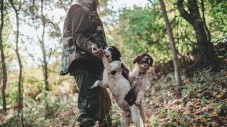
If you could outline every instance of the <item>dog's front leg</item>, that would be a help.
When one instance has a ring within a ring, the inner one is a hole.
[[[145,91],[148,91],[150,89],[151,85],[150,81],[148,80]]]
[[[130,69],[123,63],[122,62],[122,67],[125,72],[127,76],[128,78],[129,76]]]
[[[130,116],[127,115],[126,112],[123,111],[122,113],[121,120],[121,126],[124,127],[130,127],[131,120]]]
[[[137,127],[144,127],[142,123],[140,122],[140,118],[139,107],[134,105],[132,105],[131,107],[130,105],[131,114],[131,118],[133,122],[136,126]]]
[[[146,116],[144,107],[142,103],[142,100],[140,106],[139,104],[140,116],[141,117],[143,124],[143,126],[145,126],[146,120]]]
[[[109,69],[109,64],[108,60],[105,55],[102,57],[103,66],[104,64],[105,69]]]
[[[103,87],[104,88],[109,88],[109,86],[107,82],[105,81],[100,81],[99,86]]]
[[[100,82],[102,81],[99,80],[98,79],[90,89],[92,89],[96,87],[100,86]]]
[[[109,88],[108,83],[104,81],[97,80],[91,88],[92,89],[96,87],[100,86],[104,88]]]
[[[135,103],[137,106],[140,105],[141,102],[143,98],[145,93],[143,92],[145,91],[139,91],[137,95],[137,97]]]

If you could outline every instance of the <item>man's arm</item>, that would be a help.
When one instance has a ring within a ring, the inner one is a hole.
[[[90,53],[92,53],[92,45],[96,45],[95,43],[91,42],[87,36],[85,35],[88,33],[89,29],[89,24],[90,26],[89,20],[89,16],[87,12],[79,5],[75,5],[77,4],[73,5],[72,5],[69,11],[71,20],[72,32],[72,36],[74,44],[75,44],[80,48]]]

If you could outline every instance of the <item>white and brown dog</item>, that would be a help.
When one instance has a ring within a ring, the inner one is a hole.
[[[140,127],[140,115],[137,106],[134,105],[136,98],[129,82],[128,78],[129,70],[125,65],[120,59],[121,55],[119,50],[114,46],[110,46],[106,48],[105,47],[104,54],[102,58],[102,59],[104,66],[103,79],[101,82],[100,80],[96,81],[94,85],[90,88],[96,88],[94,87],[100,86],[105,88],[109,88],[111,93],[112,93],[113,97],[120,108],[123,110],[122,115],[122,121],[121,123],[122,127],[129,127],[131,121],[135,123],[136,127]]]
[[[136,97],[136,99],[135,104],[139,107],[140,113],[141,118],[144,125],[145,127],[146,116],[144,110],[144,108],[142,102],[143,99],[146,91],[149,89],[151,84],[148,75],[148,71],[150,67],[151,67],[153,63],[153,59],[152,58],[149,54],[145,53],[142,54],[138,56],[134,59],[133,64],[135,64],[135,68],[129,74],[130,83]]]

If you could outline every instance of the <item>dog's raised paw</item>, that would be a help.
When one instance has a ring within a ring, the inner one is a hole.
[[[100,81],[96,81],[92,87],[89,89],[92,89],[98,86]]]

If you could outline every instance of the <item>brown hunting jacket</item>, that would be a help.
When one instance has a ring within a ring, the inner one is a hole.
[[[92,0],[80,0],[80,2],[72,5],[69,9],[64,23],[62,43],[63,43],[62,53],[61,68],[60,75],[65,75],[72,71],[72,69],[77,67],[72,67],[76,64],[73,63],[79,59],[81,59],[96,61],[100,59],[92,54],[91,44],[96,44],[99,48],[103,48],[107,45],[104,31],[102,22],[99,17],[97,13],[97,11],[92,2]]]

